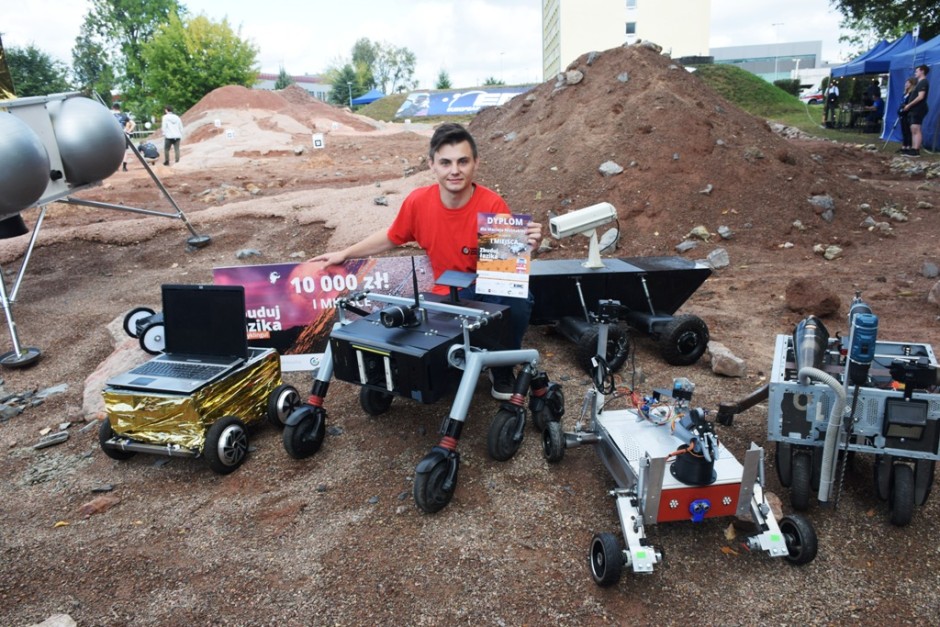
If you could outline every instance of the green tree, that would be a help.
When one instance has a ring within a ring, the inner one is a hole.
[[[500,86],[505,85],[505,81],[496,78],[492,76],[487,78],[484,82],[484,86]]]
[[[108,65],[113,68],[117,83],[114,87],[122,90],[125,102],[137,109],[137,103],[145,100],[143,47],[150,42],[160,26],[169,22],[170,16],[177,16],[185,9],[175,0],[91,0],[91,8],[83,21],[82,34],[98,45],[106,56]]]
[[[357,76],[352,64],[347,63],[341,69],[328,72],[327,76],[332,87],[329,96],[329,101],[333,104],[344,106],[349,106],[352,99],[366,92],[357,83]]]
[[[365,91],[376,87],[375,79],[373,74],[373,70],[379,51],[377,44],[373,44],[368,38],[360,38],[354,45],[352,51],[352,64],[357,77],[357,82]]]
[[[879,37],[892,39],[912,30],[915,25],[920,27],[919,40],[927,41],[940,33],[940,4],[935,0],[833,0],[832,4],[844,17],[843,27],[864,31],[869,30]]]
[[[445,70],[441,69],[439,73],[435,87],[435,89],[450,89],[452,86],[451,81],[449,75]]]
[[[376,44],[377,55],[372,69],[376,85],[386,94],[416,87],[417,83],[413,79],[416,62],[416,55],[406,47],[396,47],[388,43]]]
[[[87,94],[96,93],[106,104],[111,98],[111,90],[116,84],[114,71],[109,62],[106,52],[98,42],[88,33],[83,29],[78,37],[72,51],[72,65],[74,78],[79,89]]]
[[[13,82],[17,97],[38,96],[65,92],[73,90],[67,78],[68,71],[66,65],[54,59],[46,53],[31,44],[25,48],[12,47],[5,50],[7,63]]]
[[[148,93],[159,96],[160,102],[151,99],[144,107],[147,116],[156,112],[165,104],[169,104],[179,111],[185,111],[214,89],[228,85],[252,86],[256,81],[258,72],[256,62],[258,52],[255,46],[241,39],[229,26],[226,19],[219,23],[213,22],[203,15],[183,20],[174,15],[142,48],[142,58],[147,68],[144,85]]]
[[[293,79],[286,71],[285,68],[281,67],[276,81],[274,87],[275,90],[279,90],[283,89],[295,83]]]

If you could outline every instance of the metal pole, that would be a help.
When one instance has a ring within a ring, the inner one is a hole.
[[[351,82],[347,82],[348,89],[349,103],[350,108],[351,110],[353,106],[352,103],[352,91],[351,93],[352,86],[351,88],[352,83]]]

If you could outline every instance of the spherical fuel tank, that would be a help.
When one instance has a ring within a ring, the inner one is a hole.
[[[112,113],[100,103],[84,97],[73,97],[57,102],[49,102],[49,113],[67,180],[73,187],[103,180],[118,170],[123,160],[126,146],[125,134]]]
[[[0,163],[4,164],[0,169],[0,216],[18,212],[30,207],[40,199],[48,184],[50,173],[50,160],[47,151],[38,135],[24,122],[9,112],[0,112]]]

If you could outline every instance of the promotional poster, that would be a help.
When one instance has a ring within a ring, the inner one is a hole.
[[[429,291],[433,285],[433,274],[427,256],[416,257],[391,257],[347,260],[343,265],[329,266],[307,262],[213,268],[213,282],[218,285],[241,285],[245,287],[247,332],[250,345],[275,348],[280,354],[282,367],[285,371],[316,370],[333,326],[337,322],[336,299],[357,291],[371,291],[399,296],[414,296],[414,279],[416,275],[419,292]],[[374,309],[367,300],[359,304],[366,310]]]
[[[504,86],[480,88],[464,91],[419,91],[411,92],[395,114],[395,118],[406,118],[447,115],[472,115],[486,107],[503,105],[513,97],[531,90],[531,85],[512,87]]]
[[[528,295],[529,275],[531,259],[531,252],[527,242],[526,228],[531,219],[529,215],[487,214],[480,213],[478,220],[479,246],[479,257],[477,265],[476,293],[524,298]]]

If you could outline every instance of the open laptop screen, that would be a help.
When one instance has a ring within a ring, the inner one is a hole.
[[[244,288],[239,286],[193,285],[162,285],[162,296],[165,333],[165,353],[215,356],[224,357],[232,356],[247,359],[248,353],[245,314],[245,301]]]

